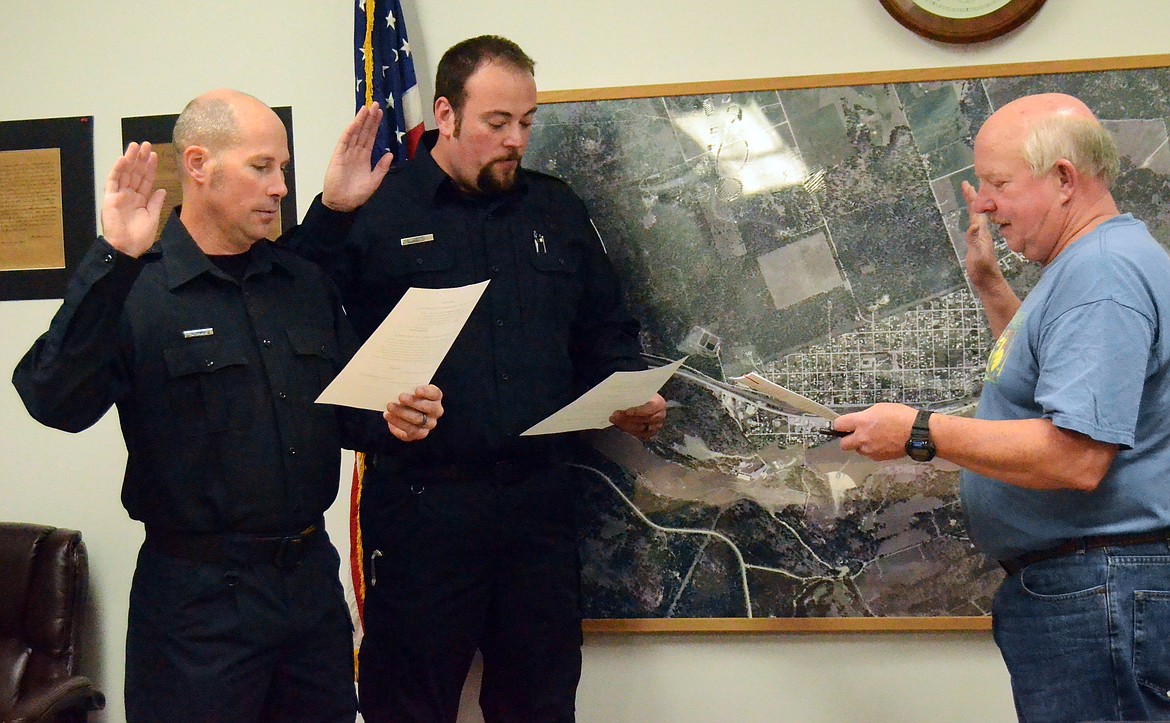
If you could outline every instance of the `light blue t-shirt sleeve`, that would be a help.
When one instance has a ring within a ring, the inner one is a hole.
[[[1039,367],[1036,401],[1056,426],[1084,434],[1095,440],[1128,448],[1133,445],[1154,331],[1153,320],[1124,299],[1105,298],[1075,305],[1052,318],[1040,332]],[[1083,279],[1093,285],[1101,281],[1101,275],[1115,275],[1118,269],[1096,269],[1093,280]],[[1083,271],[1063,280],[1060,287],[1073,289],[1076,282]]]

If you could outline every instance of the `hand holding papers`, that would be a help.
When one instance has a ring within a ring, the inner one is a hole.
[[[489,283],[489,281],[457,288],[441,289],[410,288],[395,307],[341,372],[318,397],[316,402],[334,404],[382,412],[403,393],[412,393],[418,386],[429,383]]]
[[[807,414],[812,414],[830,420],[836,419],[839,415],[831,409],[780,385],[776,384],[753,372],[743,376],[730,379],[734,383],[765,395]]]
[[[665,366],[636,372],[616,372],[573,402],[521,434],[525,436],[557,433],[588,429],[601,429],[610,426],[609,418],[615,411],[640,405],[651,399],[684,362],[684,358]]]

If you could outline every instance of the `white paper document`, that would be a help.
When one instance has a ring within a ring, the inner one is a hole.
[[[831,420],[840,416],[829,408],[782,386],[770,381],[754,372],[751,372],[743,376],[730,379],[731,382],[773,398],[802,412]]]
[[[413,393],[418,386],[429,383],[490,282],[484,282],[456,288],[436,289],[410,288],[347,365],[319,396],[316,402],[384,412],[388,403],[397,401],[401,393]]]
[[[615,372],[573,402],[522,433],[521,436],[549,434],[588,429],[601,429],[610,426],[609,417],[616,411],[638,406],[650,400],[685,361],[686,357],[664,366],[641,371]]]

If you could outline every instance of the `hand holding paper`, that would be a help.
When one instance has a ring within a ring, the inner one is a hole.
[[[666,418],[666,401],[660,394],[656,393],[646,403],[633,407],[616,411],[610,416],[609,421],[624,432],[644,441],[650,441],[664,426]]]
[[[631,408],[650,400],[684,362],[684,358],[665,366],[636,372],[616,372],[573,402],[521,434],[523,436],[559,433],[587,429],[600,429],[610,426],[610,418],[615,411]]]
[[[398,401],[400,394],[410,394],[430,381],[489,283],[485,281],[463,287],[443,289],[410,288],[395,307],[341,372],[317,398],[316,403],[327,403],[384,412],[389,403]]]
[[[734,383],[765,395],[805,413],[816,415],[825,419],[832,420],[839,416],[836,412],[825,406],[771,381],[753,372],[729,380]]]

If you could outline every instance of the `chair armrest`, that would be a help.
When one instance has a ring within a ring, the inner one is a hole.
[[[26,694],[17,701],[12,713],[12,723],[50,722],[70,713],[79,720],[84,720],[84,716],[77,716],[91,710],[102,710],[105,705],[104,695],[95,689],[89,679],[83,676],[73,676],[58,681],[46,687]]]

